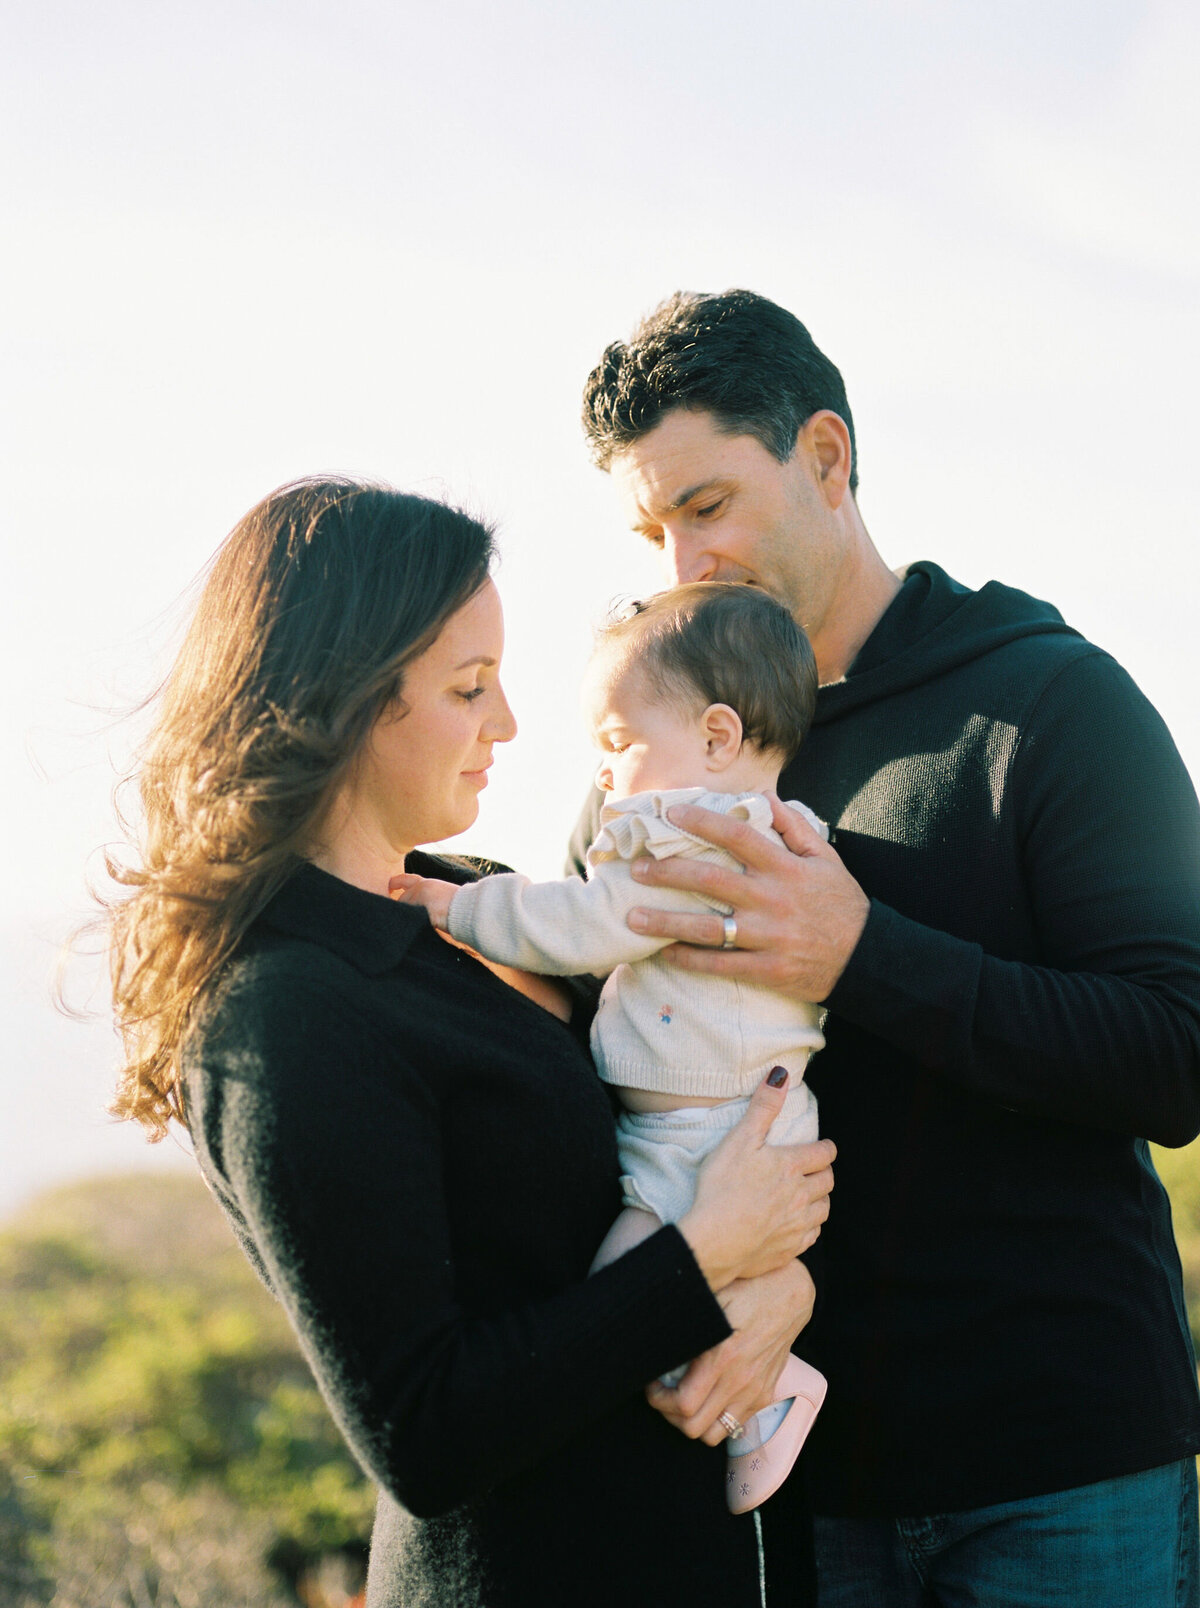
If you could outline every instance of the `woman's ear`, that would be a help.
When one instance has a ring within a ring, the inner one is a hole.
[[[743,729],[740,717],[730,706],[723,704],[712,704],[706,709],[700,719],[706,746],[706,763],[708,770],[720,772],[728,768],[736,759],[741,750],[743,738]]]

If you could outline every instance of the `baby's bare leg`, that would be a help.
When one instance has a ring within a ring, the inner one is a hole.
[[[594,1258],[589,1271],[593,1273],[617,1259],[663,1226],[656,1214],[638,1208],[626,1207],[621,1212],[604,1238]]]

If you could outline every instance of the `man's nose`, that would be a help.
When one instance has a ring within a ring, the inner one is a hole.
[[[717,568],[717,561],[715,556],[700,546],[666,532],[664,536],[664,554],[667,570],[673,583],[677,585],[713,579]]]

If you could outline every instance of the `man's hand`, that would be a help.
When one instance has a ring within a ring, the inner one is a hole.
[[[630,912],[627,923],[636,932],[676,938],[677,944],[663,953],[681,967],[691,971],[737,977],[816,1003],[824,1001],[833,989],[860,938],[868,916],[869,900],[831,847],[803,817],[772,796],[773,824],[787,847],[781,847],[747,824],[695,806],[675,806],[667,813],[672,822],[726,850],[745,867],[744,873],[706,861],[674,858],[659,861],[647,856],[632,861],[631,871],[638,882],[704,893],[732,907],[737,927],[736,948],[722,950],[723,920],[717,913],[683,914],[638,907]]]
[[[773,1390],[795,1338],[811,1318],[815,1294],[811,1277],[802,1263],[795,1261],[769,1274],[731,1284],[717,1296],[735,1333],[693,1361],[678,1388],[667,1388],[656,1381],[646,1388],[649,1403],[685,1435],[717,1446],[727,1435],[718,1418],[725,1411],[743,1423],[773,1400]]]
[[[411,874],[403,873],[391,877],[388,884],[389,892],[394,900],[424,907],[432,925],[443,932],[447,930],[450,903],[457,890],[456,884]]]

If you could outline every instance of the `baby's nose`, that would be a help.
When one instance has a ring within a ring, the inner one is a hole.
[[[606,792],[612,790],[613,783],[611,765],[606,761],[599,766],[595,776],[595,785],[602,791]]]

